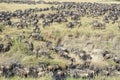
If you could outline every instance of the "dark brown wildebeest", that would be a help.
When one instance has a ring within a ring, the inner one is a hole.
[[[103,23],[98,22],[96,19],[95,21],[93,21],[92,25],[94,29],[105,29],[105,24]]]

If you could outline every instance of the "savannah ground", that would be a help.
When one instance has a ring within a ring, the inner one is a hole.
[[[92,26],[89,24],[95,19],[91,18],[83,17],[81,20],[83,25],[79,28],[70,29],[66,28],[66,24],[62,23],[63,24],[59,24],[55,23],[50,26],[51,27],[46,27],[46,29],[44,29],[41,27],[41,33],[45,38],[46,39],[53,41],[55,44],[59,37],[62,37],[63,39],[63,44],[65,40],[66,42],[67,40],[66,35],[70,35],[71,34],[75,36],[75,35],[79,34],[80,36],[80,40],[76,40],[74,37],[73,39],[77,41],[80,41],[80,44],[76,44],[72,45],[73,44],[66,45],[66,47],[72,47],[70,46],[78,47],[82,49],[84,44],[88,40],[92,41],[93,42],[97,45],[96,47],[103,49],[108,49],[116,52],[119,53],[119,52],[113,49],[113,42],[112,44],[109,40],[109,37],[112,35],[116,35],[114,36],[119,37],[120,33],[120,31],[117,26],[117,23],[113,25],[112,24],[112,23],[105,25],[107,26],[105,30],[93,30]],[[4,35],[6,35],[8,34],[13,36],[13,43],[14,45],[10,51],[4,54],[0,54],[0,64],[6,63],[6,64],[11,62],[14,61],[18,61],[22,63],[27,66],[35,65],[39,63],[40,62],[48,62],[51,64],[57,64],[55,63],[62,65],[64,68],[64,66],[68,61],[61,57],[51,52],[50,54],[56,58],[53,60],[49,59],[45,57],[41,57],[37,59],[36,59],[34,55],[28,55],[29,52],[25,50],[24,45],[15,39],[17,35],[23,31],[27,32],[26,33],[26,36],[28,36],[27,33],[29,33],[33,30],[31,28],[27,29],[28,30],[24,29],[19,30],[16,28],[10,28],[7,26],[0,25],[0,28],[4,29],[2,33],[0,33],[0,39],[5,43],[4,39]],[[30,8],[40,8],[49,7],[52,5],[46,4],[39,4],[33,5],[21,4],[9,3],[11,4],[4,3],[0,3],[0,11],[14,11],[18,9],[22,9],[22,10]],[[0,80],[51,80],[53,79],[49,76],[42,77],[38,78],[21,78],[16,76],[16,77],[9,79],[2,77],[1,76]],[[120,3],[116,1],[94,0],[73,0],[76,2],[82,2],[86,1],[102,3],[109,3],[107,4],[114,3]],[[96,80],[119,80],[120,78],[120,77],[110,77],[106,78],[99,76],[94,79]],[[36,47],[45,43],[42,42],[34,41]],[[112,62],[109,61],[105,62],[105,65],[111,64],[115,64]],[[54,13],[50,11],[46,11],[48,12],[42,12],[46,14],[50,13]],[[102,19],[101,17],[97,17],[96,20],[98,19],[102,21]],[[73,80],[75,79],[69,78],[66,80]],[[13,21],[16,21],[16,19],[13,19]],[[96,35],[99,35],[99,37],[96,37]],[[65,0],[68,1],[73,1],[71,0]],[[66,1],[64,0],[59,0],[62,1]],[[76,79],[79,80],[83,80],[81,79]],[[38,25],[41,26],[42,26],[43,25]],[[99,64],[98,62],[97,66]],[[49,33],[48,31],[49,29]]]

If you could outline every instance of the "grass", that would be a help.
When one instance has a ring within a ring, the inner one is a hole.
[[[76,27],[72,29],[68,29],[66,26],[66,23],[62,23],[62,24],[55,23],[51,24],[51,26],[50,27],[46,27],[46,29],[43,29],[40,24],[39,26],[41,27],[41,33],[44,37],[46,39],[51,41],[56,42],[56,41],[59,37],[63,37],[70,34],[77,35],[79,32],[80,37],[84,36],[88,36],[93,38],[95,42],[96,40],[97,42],[98,37],[93,36],[96,35],[101,35],[101,37],[100,38],[108,43],[106,43],[106,45],[107,47],[112,46],[111,43],[107,42],[110,37],[108,36],[114,33],[114,35],[119,35],[120,33],[120,32],[117,27],[117,24],[113,25],[111,23],[107,25],[106,24],[106,29],[104,30],[93,30],[91,25],[89,24],[95,19],[91,18],[84,17],[80,19],[82,20],[81,21],[83,25],[80,28]],[[40,4],[34,5],[20,4],[10,3],[12,4],[1,3],[0,6],[0,10],[16,11],[14,10],[18,9],[22,9],[23,10],[28,8],[32,8],[39,7],[39,8],[51,6],[47,4],[38,5]],[[6,27],[2,25],[1,27],[0,25],[0,29],[1,28],[5,27],[5,31],[4,29],[0,36],[3,38],[5,37],[3,36],[7,34],[11,35],[16,38],[22,31],[26,31],[26,37],[28,36],[32,29],[30,26],[28,29],[23,29],[19,30],[15,28],[12,28]],[[26,54],[28,53],[23,43],[20,42],[15,39],[13,39],[13,43],[14,47],[13,45],[11,53],[12,52],[16,51],[14,52],[18,53]],[[42,44],[40,42],[34,41],[36,47],[37,46],[39,45],[37,44]],[[98,42],[99,45],[100,43],[100,47],[103,47],[104,45],[104,43],[102,43]],[[102,21],[101,17],[99,17],[99,20]],[[8,5],[10,6],[5,6]],[[13,7],[16,6],[18,7]],[[85,40],[84,38],[83,41]],[[49,13],[48,11],[47,13]],[[22,7],[23,6],[25,7]],[[41,21],[40,22],[41,24]],[[21,52],[18,52],[19,51]]]
[[[12,78],[7,78],[1,77],[0,80],[52,80],[52,79],[48,74],[48,76],[37,78],[29,78],[31,77],[27,78],[23,78],[16,76]]]
[[[112,43],[109,42],[109,37],[112,33],[113,34],[117,36],[119,36],[120,35],[120,31],[118,29],[117,24],[113,25],[111,23],[107,25],[105,30],[93,30],[91,25],[89,24],[95,19],[91,18],[84,17],[80,19],[83,25],[79,28],[76,25],[76,27],[72,29],[68,29],[66,26],[66,23],[59,24],[55,23],[53,23],[50,27],[46,27],[46,29],[43,29],[40,24],[39,26],[41,27],[41,35],[43,35],[45,39],[52,41],[55,43],[56,43],[57,39],[61,37],[63,38],[65,36],[70,34],[77,35],[79,32],[80,38],[83,44],[87,38],[88,40],[92,40],[102,48],[107,48],[111,49],[112,47]],[[3,60],[3,62],[7,60],[8,60],[9,63],[10,58],[17,58],[18,56],[20,57],[19,61],[23,63],[25,65],[35,65],[39,63],[39,62],[43,62],[50,63],[51,65],[55,64],[59,64],[64,67],[67,62],[68,61],[64,59],[57,55],[52,52],[49,53],[55,58],[53,60],[43,56],[38,58],[37,60],[35,57],[35,55],[27,55],[30,53],[26,48],[26,47],[23,43],[18,40],[17,41],[17,37],[22,31],[26,31],[26,32],[25,36],[27,37],[32,30],[32,28],[30,27],[27,29],[23,29],[19,30],[15,28],[10,28],[6,26],[4,26],[0,24],[0,29],[3,29],[3,31],[4,32],[0,33],[0,38],[4,38],[4,34],[5,36],[7,34],[12,35],[13,39],[12,40],[13,46],[11,50],[4,55],[1,55],[0,59],[1,63]],[[41,8],[45,7],[49,7],[52,5],[46,4],[29,5],[25,4],[18,4],[12,3],[8,4],[4,3],[0,3],[0,11],[14,11],[18,9],[22,9],[23,10],[29,8],[37,8],[35,7]],[[46,77],[34,78],[24,78],[16,77],[9,79],[2,77],[1,76],[0,80],[51,80],[53,79],[49,76],[44,76]],[[33,41],[34,45],[35,43],[35,47],[36,47],[40,45],[44,45],[45,44],[39,41]],[[119,80],[120,76],[118,77],[113,77],[107,78],[104,80]],[[105,78],[103,77],[99,76],[94,79],[96,80],[102,80]],[[73,0],[75,1],[87,1],[89,0]],[[47,14],[49,13],[53,13],[49,11],[45,12],[42,12]],[[69,78],[66,80],[76,80],[73,78]],[[101,2],[97,0],[91,0],[91,2],[98,1],[96,2]],[[109,60],[109,64],[114,64],[113,62]],[[100,22],[102,20],[100,16],[99,18]],[[100,37],[96,37],[95,35],[100,35]],[[105,43],[99,42],[101,41],[106,41]],[[74,1],[72,0],[66,0],[67,1]],[[77,45],[81,45],[79,44],[74,44]],[[76,79],[79,80],[83,80],[81,79]],[[65,1],[65,0],[61,0],[61,1]],[[2,40],[3,42],[5,41],[3,40]],[[13,21],[15,21],[14,19]],[[85,37],[83,37],[84,35]],[[84,38],[86,37],[86,39]],[[41,24],[41,21],[40,22]]]
[[[14,52],[20,51],[21,54],[28,54],[28,51],[25,45],[26,44],[24,44],[18,40],[16,39],[15,38],[12,42],[13,46],[12,48]]]
[[[61,2],[113,2],[118,1],[120,0],[58,0]],[[49,2],[50,1],[59,1],[57,0],[45,0]],[[35,0],[37,1],[39,0]]]
[[[4,27],[1,23],[0,25],[0,29],[3,29]]]
[[[14,11],[18,9],[20,9],[24,10],[30,8],[41,8],[50,7],[50,5],[48,4],[44,4],[38,5],[40,4],[35,5],[31,4],[31,5],[26,4],[22,4],[10,3],[11,4],[4,3],[0,3],[0,11]],[[10,6],[5,6],[8,5]],[[23,6],[24,6],[24,7],[23,8]]]
[[[53,80],[51,76],[50,78],[49,74],[48,76],[37,78],[23,78],[16,76],[12,78],[8,78],[0,77],[0,80]],[[105,77],[97,76],[97,78],[96,76],[94,80],[119,80],[120,78],[120,76],[116,77]],[[77,78],[77,79],[69,77],[65,80],[84,80],[81,78]],[[88,79],[83,79],[86,80],[90,80]]]

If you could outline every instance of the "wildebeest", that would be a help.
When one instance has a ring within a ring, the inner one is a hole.
[[[101,23],[97,21],[93,21],[92,25],[94,29],[105,29],[105,24],[103,23]]]
[[[30,41],[25,41],[26,44],[27,42],[27,46],[28,50],[34,51],[32,50],[34,50],[34,46],[32,42]]]
[[[120,64],[120,58],[116,56],[114,56],[113,59],[114,62],[118,64]]]
[[[42,42],[43,38],[40,34],[41,33],[32,32],[29,37],[30,39],[31,37],[36,40],[41,40]]]
[[[0,32],[2,32],[2,29],[0,29]]]
[[[0,44],[0,52],[4,52],[2,53],[7,52],[11,49],[12,43],[10,42],[4,44]]]

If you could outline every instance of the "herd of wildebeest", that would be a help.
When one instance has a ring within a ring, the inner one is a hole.
[[[37,58],[41,57],[41,55],[48,57],[50,59],[55,59],[49,53],[49,51],[53,51],[54,53],[67,60],[68,60],[68,64],[66,64],[64,68],[57,64],[51,65],[50,63],[40,62],[38,65],[34,66],[26,67],[21,63],[15,62],[17,63],[12,63],[8,65],[1,65],[0,68],[0,75],[6,77],[12,77],[16,76],[25,77],[39,77],[47,75],[45,74],[49,74],[56,80],[66,80],[67,77],[81,78],[86,79],[94,80],[95,76],[101,75],[106,77],[111,76],[120,76],[120,58],[115,54],[113,54],[109,51],[102,51],[101,54],[105,61],[106,60],[112,59],[115,64],[116,65],[109,66],[103,69],[95,66],[96,65],[91,65],[92,56],[89,54],[84,50],[77,49],[71,48],[73,49],[68,49],[64,47],[60,44],[61,39],[59,39],[57,45],[53,45],[52,41],[46,40],[41,34],[41,28],[46,29],[46,27],[52,27],[51,25],[54,23],[58,23],[58,25],[62,23],[66,23],[66,28],[74,29],[72,28],[78,27],[78,28],[82,26],[81,18],[86,16],[89,20],[89,17],[95,18],[100,17],[102,17],[102,21],[98,20],[93,20],[93,22],[89,24],[92,25],[92,26],[94,30],[98,29],[101,30],[106,29],[106,25],[109,24],[118,24],[118,31],[120,28],[119,20],[120,14],[120,4],[108,4],[98,3],[82,2],[78,3],[74,2],[40,2],[40,1],[35,4],[48,4],[52,5],[52,6],[44,8],[31,8],[23,10],[20,9],[12,12],[13,11],[0,11],[0,22],[4,27],[6,26],[12,28],[18,28],[18,30],[25,29],[29,29],[29,27],[33,27],[31,28],[33,29],[29,35],[28,40],[23,42],[23,40],[27,37],[25,36],[24,35],[25,31],[20,35],[18,37],[21,42],[27,45],[27,50],[28,50],[35,55],[36,55],[36,59]],[[11,41],[6,42],[8,43],[0,43],[0,53],[4,53],[9,52],[14,45]],[[29,40],[31,37],[33,40],[40,41],[46,43],[45,48],[46,50],[41,51],[41,47],[40,47],[36,49],[33,42]],[[83,61],[83,63],[81,64],[77,63],[77,61],[78,60],[68,55],[72,53],[79,57],[79,59]],[[47,11],[53,11],[53,13],[47,13],[49,14],[41,13],[39,12],[45,12]],[[19,21],[17,22],[12,21],[12,19],[19,19]],[[1,28],[0,30],[0,34],[5,30]],[[6,35],[7,38],[10,39],[12,38],[8,35]],[[22,1],[16,4],[23,4]],[[28,2],[29,5],[30,5],[33,4]],[[42,22],[41,23],[38,21],[42,20]],[[27,3],[23,3],[26,4],[28,3],[26,2]]]

